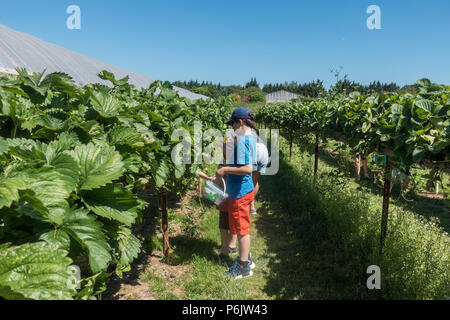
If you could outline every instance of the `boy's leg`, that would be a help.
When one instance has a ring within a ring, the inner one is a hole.
[[[228,239],[229,244],[229,248],[234,249],[232,248],[236,248],[237,236],[238,235],[234,235],[230,233],[229,234],[229,241]]]
[[[228,207],[226,201],[221,205],[216,208],[219,209],[219,227],[221,235],[221,251],[220,249],[221,254],[228,256],[229,254],[229,248],[228,248],[230,241],[230,232],[228,214]]]
[[[229,255],[229,247],[230,237],[229,230],[224,229],[220,229],[221,237],[221,254],[225,255]]]
[[[239,235],[238,237],[239,241],[239,258],[241,262],[247,262],[250,251],[250,235],[242,235],[244,236]]]
[[[221,237],[221,248],[220,252],[225,255],[229,255],[230,251],[230,249],[232,250],[236,250],[237,235],[233,235],[231,234],[229,229],[220,229]],[[232,251],[230,252],[234,253],[237,251]]]

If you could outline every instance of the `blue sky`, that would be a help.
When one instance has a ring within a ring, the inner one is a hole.
[[[329,69],[342,67],[351,80],[367,83],[373,80],[388,82],[394,81],[401,85],[412,83],[425,76],[438,83],[450,84],[450,0],[338,0],[297,1],[233,0],[176,0],[40,0],[18,1],[2,1],[0,12],[0,23],[44,40],[153,78],[164,80],[204,80],[228,84],[244,84],[252,77],[256,77],[259,83],[292,81],[304,82],[320,79],[328,86],[335,80]],[[81,30],[68,30],[66,8],[73,3],[81,8]],[[369,30],[365,24],[369,15],[365,12],[369,5],[378,5],[381,9],[381,30]]]

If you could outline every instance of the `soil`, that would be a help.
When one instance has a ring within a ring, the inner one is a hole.
[[[153,271],[155,276],[164,279],[165,287],[171,289],[167,291],[178,297],[184,297],[183,289],[176,285],[177,281],[188,273],[191,265],[170,265],[164,261],[162,251],[155,251],[150,253],[143,251],[140,256],[131,266],[131,271],[124,273],[122,279],[115,275],[112,276],[107,286],[107,291],[103,293],[103,300],[158,300],[157,293],[151,291],[149,284],[142,279],[145,274]],[[173,211],[184,215],[199,211],[189,205],[192,198],[196,196],[196,191],[188,192],[174,207]],[[173,237],[184,233],[182,224],[178,222],[173,221],[169,223],[170,236]],[[153,224],[149,224],[143,227],[143,234],[148,235],[153,233],[160,234],[160,226],[155,224],[160,222],[160,218]],[[194,219],[196,220],[200,218],[200,214],[196,213]]]
[[[445,198],[446,197],[442,194],[436,194],[432,192],[422,191],[417,193],[417,196],[426,198],[431,199],[439,199],[441,200]]]
[[[182,297],[184,293],[181,288],[175,285],[176,281],[185,275],[188,271],[190,267],[189,265],[177,265],[175,266],[169,265],[163,261],[162,251],[155,251],[153,254],[144,256],[138,262],[133,264],[131,272],[124,273],[124,275],[122,279],[115,275],[110,281],[108,285],[108,289],[103,295],[103,300],[157,300],[157,294],[150,290],[149,284],[139,278],[139,276],[145,274],[151,270],[153,270],[155,275],[163,279],[165,283],[165,288],[170,287],[173,294],[178,297]]]

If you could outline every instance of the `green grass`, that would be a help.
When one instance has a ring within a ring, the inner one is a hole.
[[[157,295],[158,299],[163,299],[164,296],[166,292],[165,291],[165,282],[163,278],[156,275],[154,270],[151,270],[144,275],[143,280],[148,283],[151,290],[153,292]]]
[[[163,248],[161,239],[155,234],[153,234],[146,237],[143,244],[143,248],[147,251],[150,252],[157,250],[162,250]]]

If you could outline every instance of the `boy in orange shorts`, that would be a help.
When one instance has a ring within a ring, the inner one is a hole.
[[[227,157],[227,165],[217,170],[216,178],[220,178],[226,175],[227,192],[229,196],[227,200],[227,209],[230,234],[237,235],[239,246],[239,257],[235,261],[234,265],[230,267],[228,274],[236,279],[254,275],[251,269],[255,266],[250,256],[250,210],[251,204],[254,199],[254,187],[252,178],[253,166],[256,154],[256,142],[255,138],[252,134],[252,128],[255,126],[253,113],[250,108],[240,107],[235,109],[230,120],[226,124],[232,125],[235,132],[237,141],[234,147],[234,157]]]

